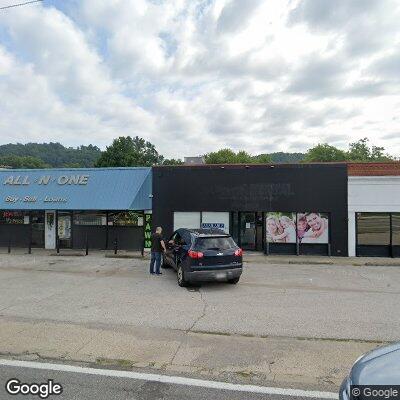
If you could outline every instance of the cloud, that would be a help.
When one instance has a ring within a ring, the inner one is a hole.
[[[223,33],[229,33],[234,32],[245,26],[252,15],[260,4],[262,0],[247,0],[244,2],[241,0],[230,0],[225,6],[222,10],[220,15],[217,21],[217,28],[218,32]]]
[[[368,136],[380,146],[393,141],[394,149],[400,152],[400,143],[388,135],[400,130],[398,116],[400,104],[398,71],[400,66],[398,48],[400,33],[398,8],[395,1],[341,0],[333,2],[322,0],[248,0],[181,0],[161,1],[139,0],[81,0],[60,4],[56,1],[13,9],[1,15],[0,29],[0,139],[2,143],[13,141],[57,140],[69,145],[93,143],[103,148],[119,135],[138,135],[152,141],[164,156],[177,158],[193,154],[199,154],[225,147],[257,153],[273,151],[304,150],[315,143],[327,141],[346,147],[346,140]]]

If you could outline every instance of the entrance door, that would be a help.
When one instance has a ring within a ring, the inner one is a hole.
[[[245,250],[256,250],[256,214],[253,212],[242,212],[238,215],[240,215],[240,232],[239,230],[240,238],[240,243],[241,247]]]
[[[31,243],[33,247],[43,248],[45,244],[45,213],[42,211],[32,211],[31,214],[31,227],[32,231],[31,236]]]
[[[72,237],[71,232],[72,220],[72,216],[71,212],[58,212],[57,232],[60,248],[72,248]]]

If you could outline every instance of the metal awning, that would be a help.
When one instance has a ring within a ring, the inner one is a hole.
[[[21,170],[0,170],[0,209],[7,210],[146,210],[152,208],[151,194],[152,190],[152,179],[151,168],[97,168]]]

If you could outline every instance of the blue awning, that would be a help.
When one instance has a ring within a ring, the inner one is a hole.
[[[77,169],[4,170],[0,170],[0,209],[23,210],[147,210],[152,208],[151,194],[152,190],[152,179],[151,168],[80,168]]]

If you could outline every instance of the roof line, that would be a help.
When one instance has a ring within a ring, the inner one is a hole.
[[[92,167],[82,167],[78,168],[43,168],[35,169],[31,168],[31,169],[27,168],[19,169],[7,169],[9,168],[0,169],[0,172],[23,171],[35,172],[36,171],[72,171],[70,172],[77,171],[97,171],[108,170],[106,171],[113,170],[151,170],[151,167],[102,167],[98,168]]]

